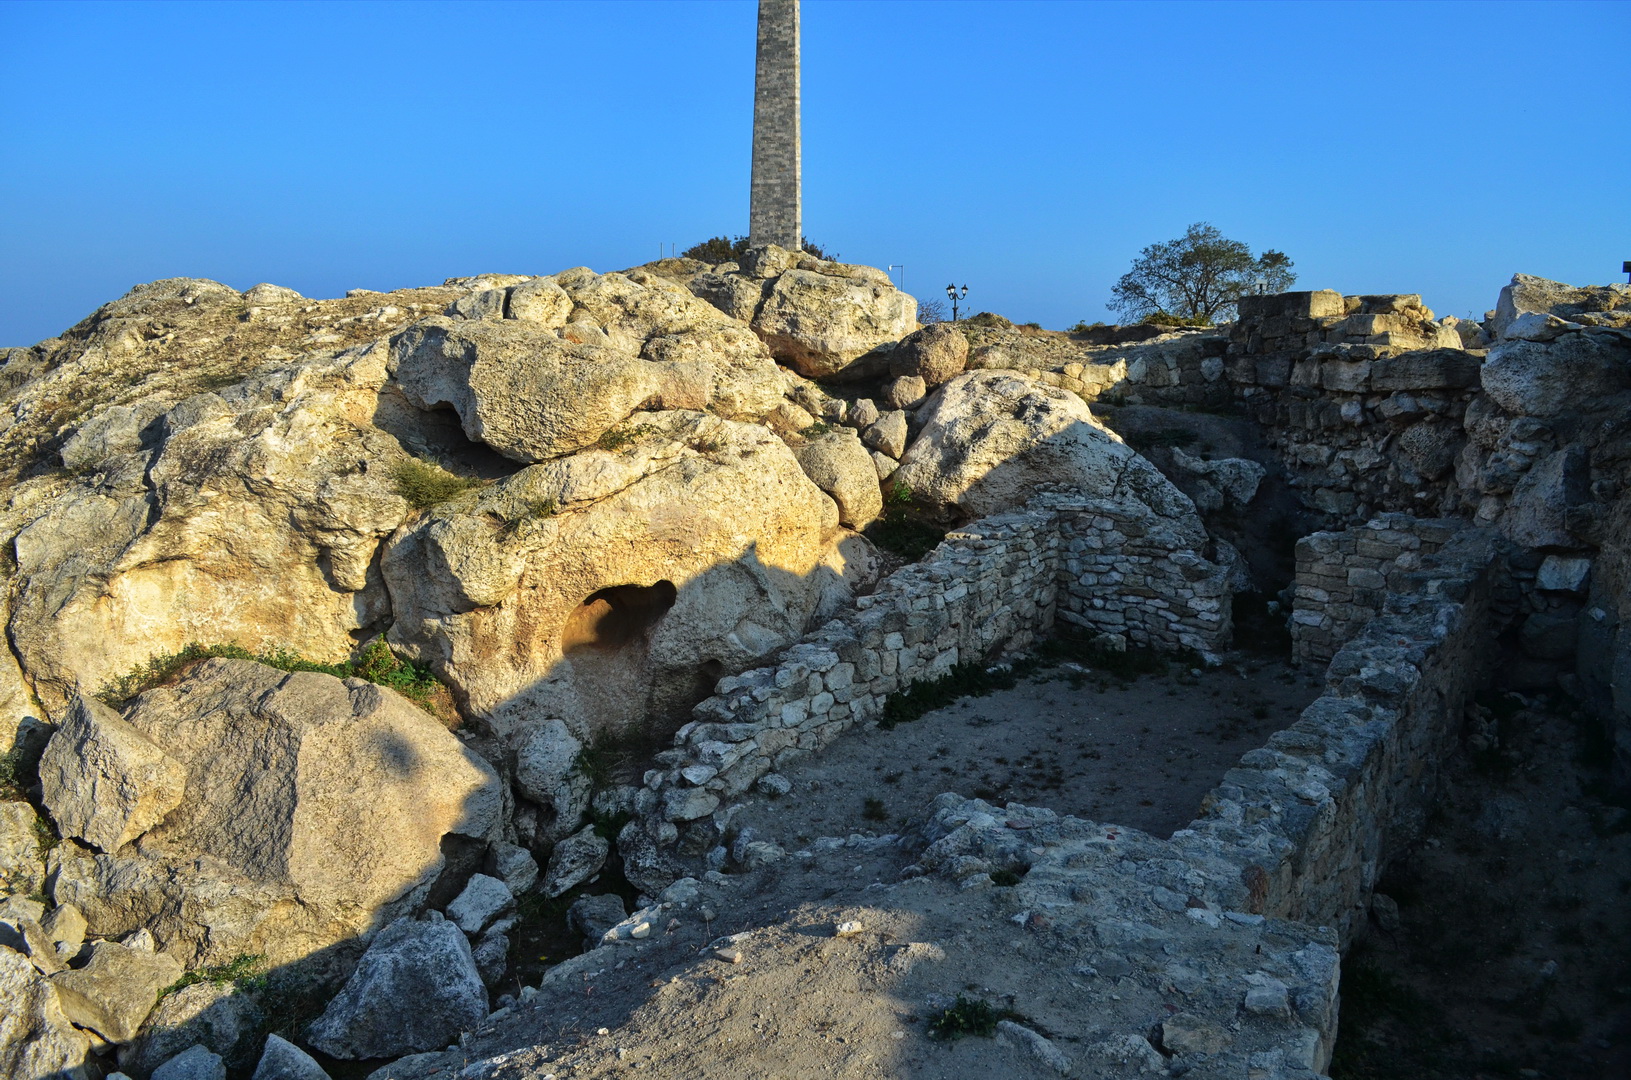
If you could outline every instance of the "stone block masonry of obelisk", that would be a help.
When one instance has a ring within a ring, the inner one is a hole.
[[[799,34],[800,16],[798,0],[759,0],[749,230],[751,245],[773,244],[795,251],[802,245]]]

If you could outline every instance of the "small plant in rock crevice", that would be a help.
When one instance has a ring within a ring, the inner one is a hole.
[[[357,678],[393,689],[447,723],[457,717],[447,690],[429,669],[395,655],[382,639],[375,639],[353,659],[334,664],[310,660],[290,650],[279,648],[257,652],[237,645],[191,643],[176,653],[158,655],[107,683],[97,691],[96,698],[115,708],[121,708],[148,690],[173,683],[199,663],[212,658],[245,659],[288,672],[317,672],[341,678]]]
[[[456,475],[438,463],[410,456],[393,466],[392,478],[397,494],[418,510],[428,510],[484,484],[480,479]]]
[[[898,480],[883,491],[884,513],[865,530],[867,537],[880,547],[912,561],[923,558],[944,540],[947,530],[928,520],[925,512],[917,504],[912,489],[902,481]]]

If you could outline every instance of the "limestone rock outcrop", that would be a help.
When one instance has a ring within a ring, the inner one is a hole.
[[[915,498],[931,506],[957,508],[969,517],[983,516],[1022,505],[1039,484],[1059,484],[1097,497],[1133,497],[1179,525],[1192,543],[1203,543],[1205,534],[1190,499],[1096,419],[1081,398],[1016,372],[975,370],[942,385],[922,409],[922,431],[908,448],[893,479],[910,487]]]
[[[76,1026],[95,1032],[109,1042],[122,1043],[131,1041],[157,1002],[159,992],[182,975],[182,964],[164,952],[148,952],[109,940],[94,944],[90,957],[83,967],[57,973],[51,977],[66,1015]]]
[[[498,825],[502,798],[494,770],[432,719],[395,693],[372,684],[309,672],[289,675],[245,660],[205,660],[177,685],[148,691],[127,710],[122,721],[186,769],[184,795],[165,818],[115,854],[66,851],[55,884],[55,899],[83,910],[93,934],[114,935],[145,927],[190,967],[256,952],[277,965],[369,932],[385,918],[422,900],[443,865],[442,840],[450,835],[485,839]],[[59,731],[52,744],[70,745],[71,734]]]
[[[507,733],[531,716],[569,718],[579,739],[596,730],[623,730],[642,716],[682,716],[720,674],[749,666],[756,658],[800,635],[826,589],[848,587],[821,562],[838,535],[838,507],[805,476],[789,447],[764,428],[692,412],[641,413],[610,445],[529,467],[458,503],[447,504],[393,537],[381,563],[397,615],[390,640],[434,668],[453,685],[467,711]]]
[[[1631,284],[1616,283],[1605,286],[1577,287],[1536,276],[1518,273],[1500,292],[1496,306],[1484,329],[1497,339],[1512,337],[1512,322],[1527,314],[1549,315],[1580,324],[1631,329]]]

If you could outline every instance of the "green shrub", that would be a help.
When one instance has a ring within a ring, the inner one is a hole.
[[[824,421],[818,420],[804,429],[799,433],[804,437],[810,439],[820,438],[831,433],[833,427]]]
[[[920,560],[943,541],[947,530],[928,520],[916,505],[911,488],[902,481],[898,480],[884,492],[884,514],[865,529],[865,534],[877,546],[912,561]]]
[[[25,790],[28,785],[27,764],[20,749],[14,749],[0,756],[0,801],[19,801],[25,799]]]
[[[1069,328],[1069,332],[1075,334],[1082,334],[1091,332],[1095,330],[1104,329],[1109,325],[1101,321],[1096,321],[1092,323],[1088,323],[1084,321],[1080,321]]]
[[[928,1034],[933,1038],[949,1041],[971,1035],[989,1037],[994,1034],[999,1020],[1022,1020],[1020,1015],[1009,1010],[999,1009],[984,1001],[959,994],[954,1003],[931,1017],[928,1026]]]
[[[482,484],[482,480],[455,475],[437,463],[418,458],[409,457],[394,466],[392,476],[397,494],[417,510],[425,510],[450,500],[465,492]]]
[[[1006,318],[991,312],[981,312],[962,320],[969,326],[999,329],[1014,329],[1014,324]]]
[[[690,258],[717,265],[726,262],[740,262],[749,249],[748,237],[739,235],[733,238],[723,235],[718,235],[681,251],[681,257]],[[827,261],[839,261],[839,255],[835,252],[830,254],[806,237],[802,237],[802,250],[813,257]]]
[[[604,451],[611,452],[625,449],[634,445],[644,438],[656,433],[657,429],[651,425],[643,424],[636,424],[626,428],[614,428],[603,433],[597,440],[595,446]]]
[[[265,963],[265,956],[258,954],[241,954],[229,962],[186,972],[178,979],[160,992],[159,1000],[188,986],[206,982],[221,986],[231,984],[243,989],[259,989],[263,981],[261,971]]]

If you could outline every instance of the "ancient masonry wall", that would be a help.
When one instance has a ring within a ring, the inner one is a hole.
[[[1298,541],[1291,627],[1294,661],[1325,663],[1370,620],[1380,612],[1388,594],[1406,591],[1406,575],[1420,568],[1424,557],[1433,555],[1466,524],[1458,519],[1419,519],[1393,512],[1343,532],[1317,532]]]
[[[1148,508],[1137,502],[1043,495],[1019,512],[993,516],[951,534],[928,559],[900,570],[849,613],[831,621],[785,652],[777,665],[725,678],[693,714],[646,778],[643,808],[654,840],[665,845],[793,756],[819,749],[856,723],[877,718],[890,694],[944,674],[961,662],[984,663],[1025,650],[1052,629],[1057,616],[1085,629],[1122,635],[1135,644],[1210,652],[1222,649],[1230,633],[1226,573],[1190,547]]]
[[[1487,530],[1466,528],[1448,538],[1436,555],[1423,555],[1419,569],[1397,571],[1381,612],[1338,649],[1327,670],[1325,691],[1292,726],[1273,736],[1266,747],[1249,752],[1204,802],[1202,816],[1173,838],[1187,846],[1203,844],[1209,856],[1223,851],[1236,866],[1252,911],[1334,927],[1347,942],[1361,923],[1377,875],[1404,841],[1418,833],[1434,793],[1440,763],[1455,749],[1469,696],[1487,682],[1502,610],[1499,600],[1503,574],[1497,537]],[[1382,531],[1413,535],[1396,517],[1382,529],[1362,528],[1360,538]],[[1419,523],[1430,533],[1438,523]]]

